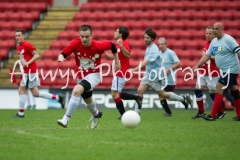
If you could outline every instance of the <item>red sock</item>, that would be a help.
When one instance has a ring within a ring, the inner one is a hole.
[[[218,112],[222,114],[223,112],[224,114],[224,110],[222,106],[221,107],[218,111]]]
[[[219,109],[222,108],[223,94],[216,94],[215,96],[214,103],[212,107],[211,116],[215,118],[216,118],[217,114]]]
[[[240,99],[235,99],[237,100],[234,100],[235,111],[237,115],[238,118],[240,118]]]
[[[205,112],[204,108],[203,99],[199,100],[196,100],[198,107],[200,113],[204,113]]]
[[[19,113],[20,112],[24,113],[24,109],[19,109]]]
[[[56,99],[56,95],[52,95],[52,99]]]

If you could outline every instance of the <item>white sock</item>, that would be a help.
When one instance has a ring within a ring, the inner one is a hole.
[[[52,94],[45,92],[39,92],[39,97],[46,99],[54,99],[58,101],[59,100],[59,96],[57,95]]]
[[[26,95],[26,105],[29,106],[31,105],[30,99],[30,95],[28,93],[27,91],[25,95]]]
[[[34,96],[33,96],[32,92],[28,92],[29,96],[29,98],[32,102],[32,105],[36,105],[36,101]]]
[[[20,115],[24,115],[24,109],[27,96],[26,98],[26,94],[21,94],[23,95],[19,95],[19,110],[21,110],[22,111],[23,109],[23,112],[18,111],[20,112],[17,113]]]
[[[96,106],[95,100],[92,100],[92,102],[87,104],[86,104],[89,111],[94,115],[98,115],[98,110]]]
[[[170,100],[180,101],[183,102],[184,100],[184,98],[183,97],[176,94],[172,92],[170,92],[170,98],[169,96]]]
[[[139,115],[140,113],[140,109],[137,107],[139,107],[137,103],[135,103],[135,113],[136,111]]]
[[[65,119],[66,117],[68,121],[79,104],[80,98],[81,97],[78,97],[72,96],[69,101],[67,109],[65,116]]]

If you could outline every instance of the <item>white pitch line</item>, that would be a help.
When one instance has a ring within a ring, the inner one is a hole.
[[[16,132],[20,134],[34,136],[38,137],[52,139],[63,140],[67,140],[70,138],[62,138],[54,136],[44,135],[40,134],[36,134],[28,133],[22,130],[17,130]]]

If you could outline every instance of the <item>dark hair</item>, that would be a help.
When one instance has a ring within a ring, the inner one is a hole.
[[[92,33],[92,27],[89,25],[85,24],[81,26],[79,30],[81,31],[85,31],[90,30],[91,35]]]
[[[122,39],[125,40],[127,39],[129,35],[129,31],[128,28],[121,26],[119,26],[118,29],[119,29],[119,33],[122,34]]]
[[[151,28],[149,28],[145,31],[145,35],[146,34],[150,37],[152,37],[150,38],[154,41],[157,36],[156,32]]]
[[[16,32],[21,32],[23,36],[25,33],[25,31],[21,29],[16,29]]]

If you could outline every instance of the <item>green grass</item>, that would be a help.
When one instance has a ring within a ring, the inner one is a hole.
[[[90,117],[88,110],[80,109],[75,111],[67,128],[63,128],[57,125],[56,120],[62,117],[66,110],[25,111],[25,119],[18,119],[10,118],[18,111],[14,110],[0,110],[0,160],[16,159],[31,160],[70,160],[74,159],[89,160],[147,160],[145,159],[154,160],[200,160],[204,159],[233,160],[239,160],[240,154],[240,122],[235,122],[231,120],[235,115],[235,111],[228,111],[227,115],[224,119],[213,122],[208,122],[202,119],[192,120],[191,116],[195,115],[196,110],[173,110],[173,117],[162,117],[163,110],[142,110],[141,115],[141,123],[136,129],[126,129],[118,119],[118,110],[103,110],[103,118],[101,118],[98,127],[94,130],[90,129],[91,122],[89,121]]]

